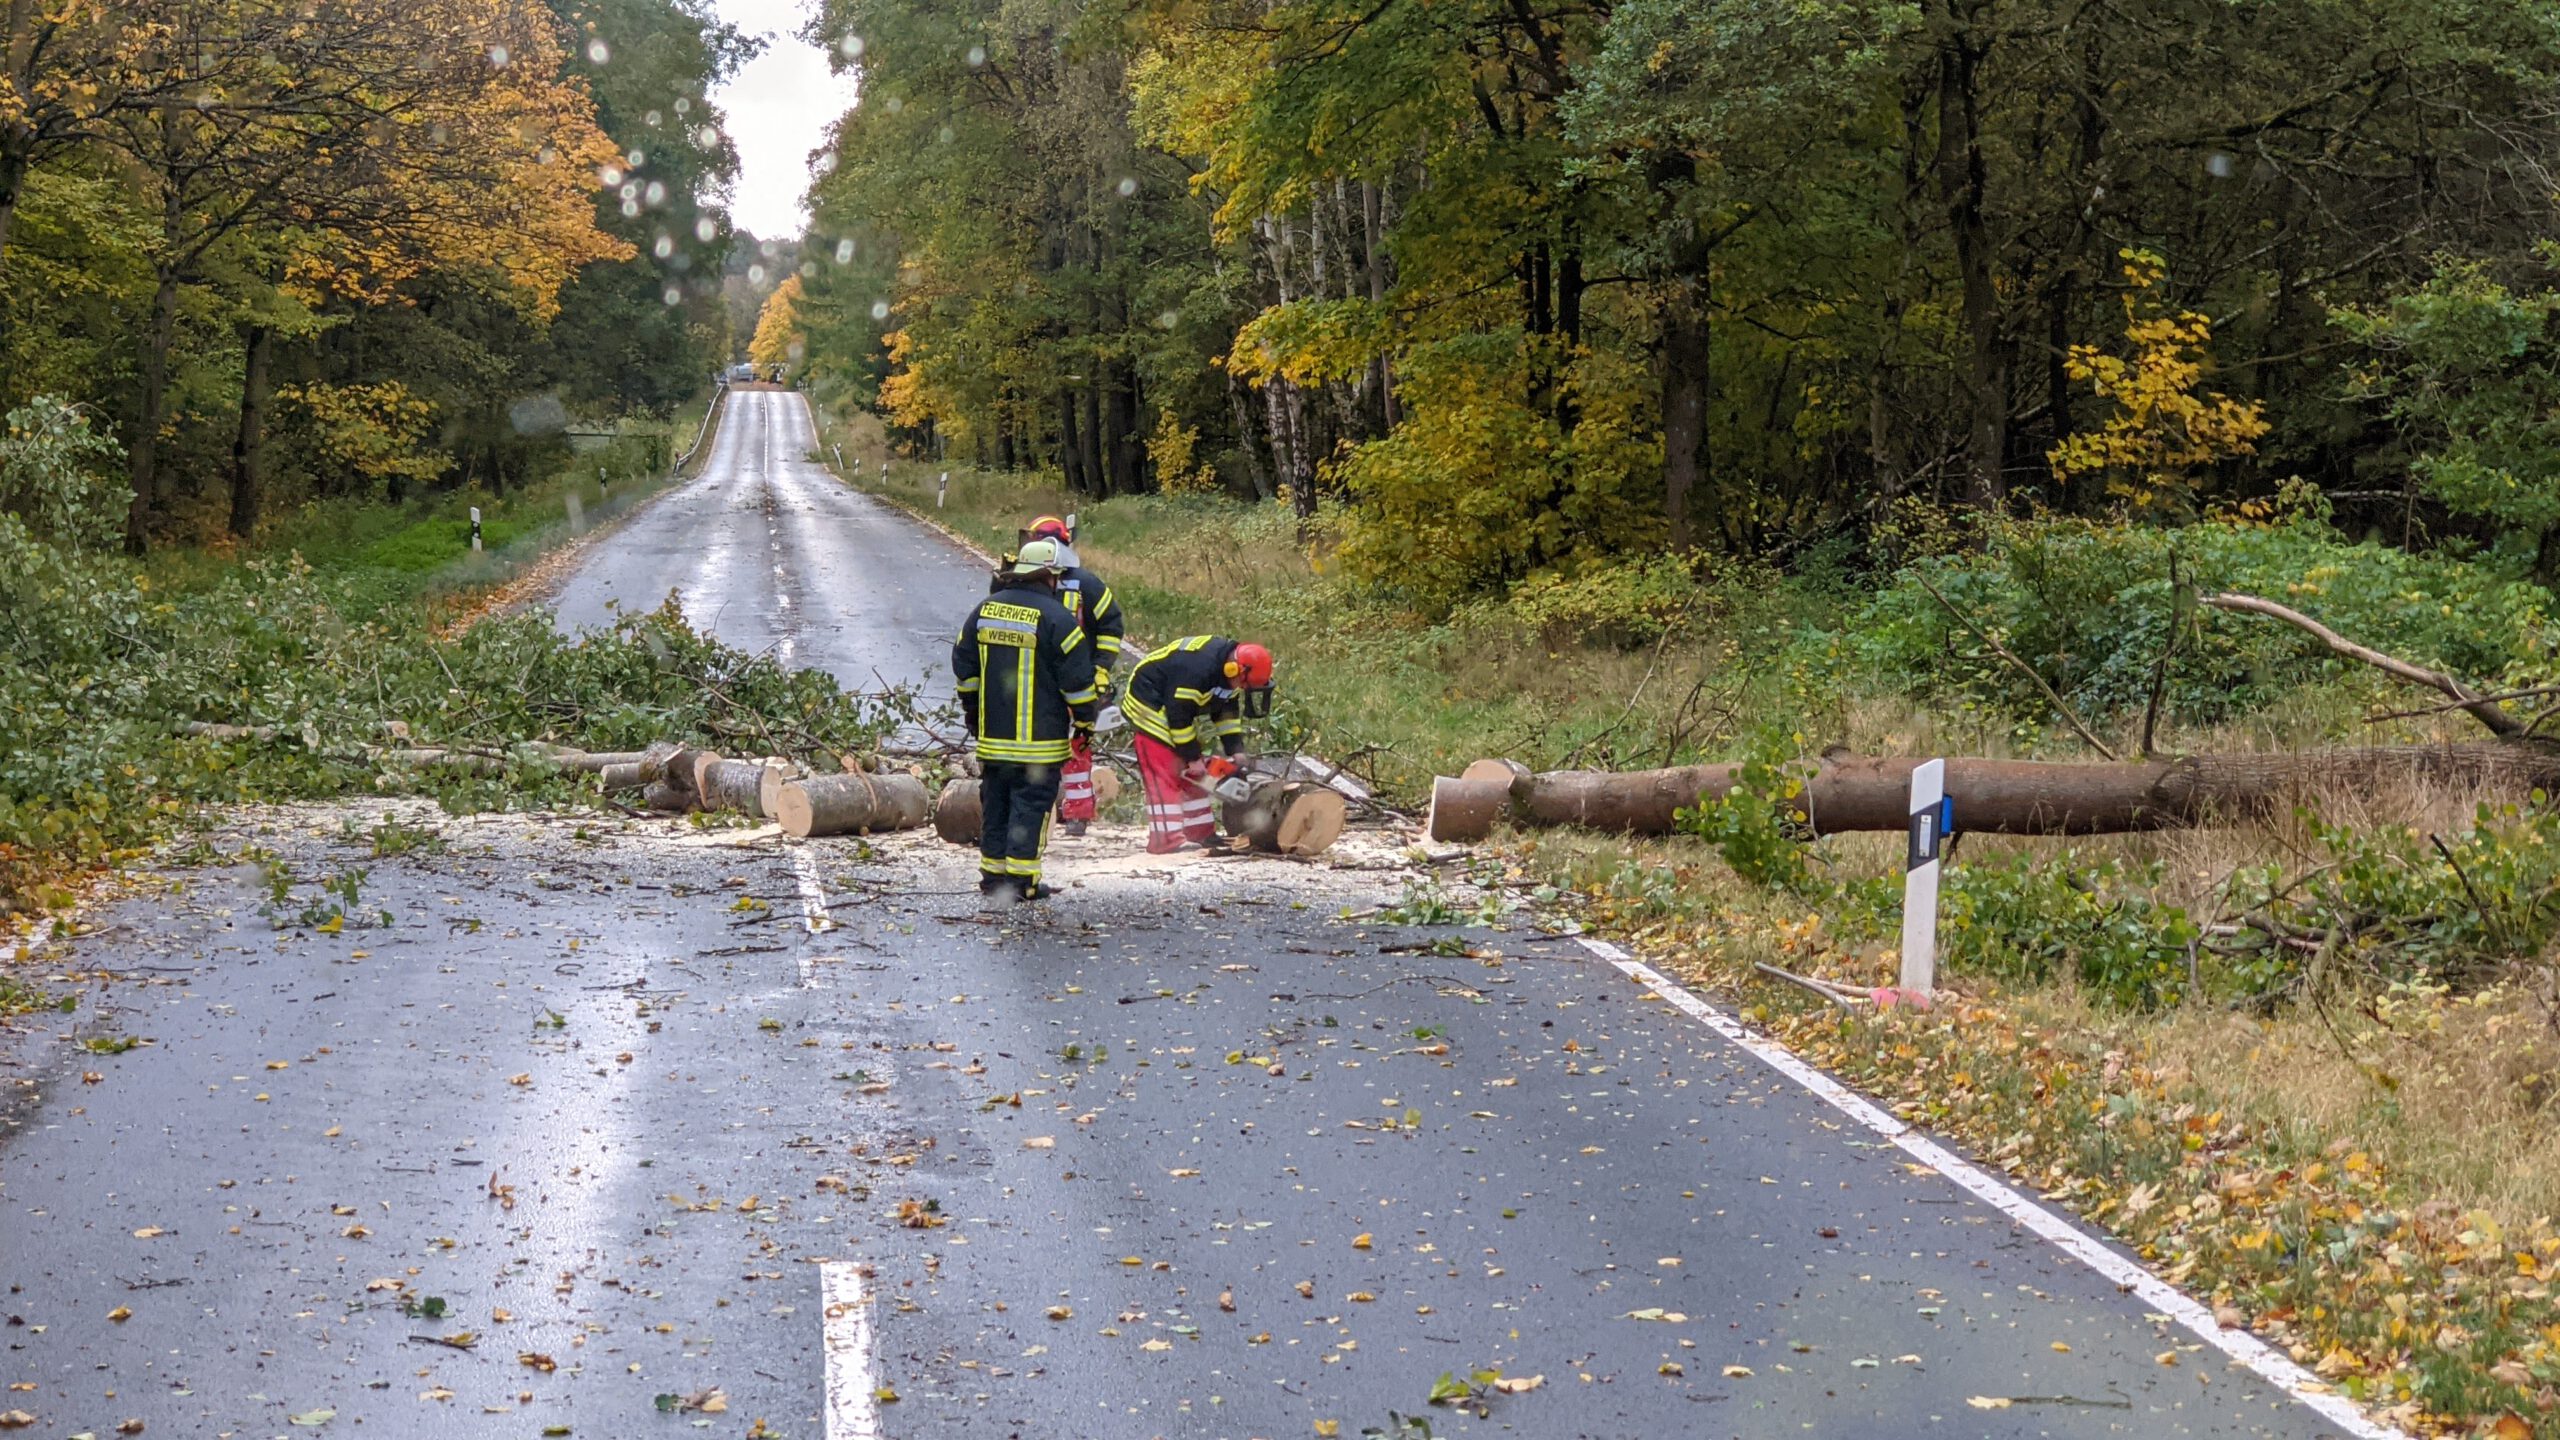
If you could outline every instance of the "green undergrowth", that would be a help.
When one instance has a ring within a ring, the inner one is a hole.
[[[1421,615],[1341,576],[1328,564],[1327,515],[1305,537],[1285,505],[1248,506],[1212,497],[1141,496],[1082,502],[1040,478],[954,467],[944,505],[935,505],[937,466],[893,459],[884,481],[876,457],[867,459],[855,483],[992,549],[1010,548],[1020,527],[1039,514],[1079,510],[1078,550],[1127,606],[1132,634],[1155,642],[1206,631],[1262,640],[1272,647],[1281,669],[1273,721],[1262,743],[1322,753],[1375,780],[1391,796],[1412,803],[1427,797],[1430,779],[1487,756],[1510,756],[1535,765],[1650,766],[1699,759],[1730,740],[1738,716],[1778,689],[1778,671],[1766,664],[1801,618],[1830,614],[1829,598],[1738,570],[1699,578],[1673,564],[1585,581],[1541,581],[1511,603],[1484,603],[1441,618]]]
[[[380,566],[316,566],[297,555],[239,563],[177,582],[118,553],[115,489],[99,476],[112,450],[68,412],[18,411],[0,445],[0,910],[64,903],[70,876],[166,837],[201,805],[422,792],[460,809],[527,807],[581,800],[592,782],[557,770],[530,742],[627,751],[666,739],[821,758],[868,749],[898,721],[904,699],[848,697],[829,676],[738,652],[689,629],[674,609],[623,617],[609,630],[562,638],[544,613],[497,617],[449,634],[425,603],[385,603]],[[379,752],[388,744],[474,749],[501,762],[498,773],[474,774],[392,765]],[[186,732],[190,722],[261,728],[272,738],[222,741]],[[423,570],[405,598],[419,601],[446,573]]]

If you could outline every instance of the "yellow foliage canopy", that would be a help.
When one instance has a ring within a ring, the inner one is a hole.
[[[2057,479],[2104,474],[2109,490],[2142,507],[2186,498],[2192,488],[2191,472],[2230,458],[2254,453],[2255,442],[2270,429],[2258,401],[2243,402],[2198,388],[2210,364],[2211,323],[2202,313],[2169,310],[2153,299],[2167,272],[2158,255],[2131,249],[2121,252],[2129,288],[2124,304],[2129,355],[2110,355],[2093,346],[2072,346],[2065,363],[2071,379],[2091,383],[2096,394],[2114,404],[2114,412],[2096,429],[2072,434],[2047,455]]]
[[[805,355],[806,340],[798,315],[798,306],[803,294],[802,279],[797,273],[785,278],[767,298],[762,307],[757,326],[749,347],[749,358],[760,366],[797,365]]]

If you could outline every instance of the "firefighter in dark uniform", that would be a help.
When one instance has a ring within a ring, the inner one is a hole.
[[[1205,847],[1215,836],[1215,802],[1207,792],[1211,766],[1203,742],[1213,739],[1229,759],[1242,753],[1244,718],[1268,715],[1273,675],[1273,658],[1263,645],[1203,634],[1178,640],[1147,655],[1131,672],[1121,706],[1137,733],[1134,744],[1149,816],[1149,851],[1157,854]]]
[[[1023,534],[1024,541],[1047,539],[1060,545],[1066,565],[1059,587],[1059,599],[1078,619],[1095,651],[1097,696],[1108,704],[1126,630],[1126,615],[1108,584],[1074,557],[1072,535],[1067,522],[1051,514],[1038,517]],[[1097,813],[1093,776],[1093,748],[1089,736],[1081,736],[1071,743],[1070,757],[1063,769],[1058,817],[1060,833],[1081,837]]]
[[[1056,594],[1064,569],[1057,544],[1044,540],[1027,543],[996,580],[996,588],[961,627],[952,653],[960,700],[981,763],[981,893],[1018,901],[1044,898],[1051,892],[1040,883],[1042,857],[1072,740],[1089,732],[1097,704],[1093,644]]]

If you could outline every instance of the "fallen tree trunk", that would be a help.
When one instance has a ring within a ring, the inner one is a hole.
[[[1516,762],[1477,761],[1460,778],[1436,777],[1425,821],[1425,835],[1434,842],[1469,844],[1484,840],[1503,817],[1511,797],[1511,786],[1521,778],[1530,778],[1527,768],[1499,769]],[[1478,774],[1488,767],[1498,768],[1499,779]]]
[[[2389,746],[2294,753],[2203,755],[2147,762],[2075,763],[1949,758],[1945,765],[1956,830],[2041,835],[2120,833],[2235,822],[2277,814],[2332,793],[2387,794],[2418,782],[2483,789],[2522,798],[2535,790],[2560,791],[2560,742],[2511,739],[2455,744]],[[1678,811],[1731,793],[1740,766],[1703,765],[1632,773],[1548,772],[1521,777],[1510,786],[1508,818],[1523,826],[1571,825],[1641,834],[1670,833]],[[1910,775],[1920,758],[1824,755],[1791,807],[1817,834],[1906,829]]]
[[[909,829],[924,824],[932,807],[923,781],[907,775],[846,773],[786,781],[777,787],[772,814],[786,833],[798,838]]]
[[[959,776],[945,785],[934,807],[933,818],[938,837],[950,843],[975,846],[980,843],[983,823],[979,780]]]
[[[732,811],[757,819],[768,818],[762,800],[767,764],[761,760],[726,759],[706,752],[696,763],[694,788],[700,807],[707,812]]]
[[[1278,781],[1261,784],[1245,801],[1228,802],[1221,807],[1221,822],[1226,834],[1243,837],[1255,851],[1306,857],[1321,854],[1338,840],[1348,822],[1346,797],[1331,788],[1312,782]]]

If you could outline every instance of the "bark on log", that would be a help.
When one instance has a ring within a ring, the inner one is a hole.
[[[1347,822],[1347,803],[1342,795],[1320,784],[1289,781],[1262,784],[1247,800],[1222,805],[1221,823],[1226,834],[1244,837],[1255,851],[1308,857],[1321,854],[1339,839]]]
[[[656,782],[647,777],[644,765],[636,761],[605,765],[595,772],[600,777],[601,787],[608,794],[644,789]]]
[[[946,783],[935,805],[933,818],[937,834],[947,842],[975,847],[980,843],[982,831],[982,810],[979,781],[961,776]]]
[[[1956,829],[2014,834],[2065,835],[2116,833],[2228,823],[2262,817],[2341,792],[2383,796],[2417,782],[2470,786],[2521,797],[2535,790],[2560,791],[2560,743],[2503,740],[2456,744],[2373,747],[2297,753],[2206,755],[2150,762],[2070,763],[1950,758],[1945,786],[1954,803]],[[1730,793],[1739,766],[1707,765],[1631,773],[1551,772],[1526,776],[1510,787],[1511,819],[1522,825],[1572,825],[1642,834],[1672,832],[1677,811]],[[1793,808],[1817,833],[1906,829],[1909,779],[1918,757],[1824,756]]]
[[[1471,773],[1502,762],[1480,761],[1469,767],[1470,775],[1454,778],[1436,776],[1425,822],[1426,836],[1435,843],[1476,844],[1486,839],[1503,816],[1511,795],[1511,787],[1516,777],[1506,769],[1496,778]]]
[[[696,790],[701,808],[707,811],[734,811],[756,819],[768,818],[762,803],[763,784],[767,766],[762,760],[734,760],[707,755],[696,767]]]
[[[799,838],[908,829],[924,824],[932,807],[923,782],[907,775],[839,774],[787,781],[776,788],[773,815],[786,833]]]
[[[710,752],[688,747],[676,750],[664,763],[664,780],[669,787],[686,798],[688,809],[699,800],[696,773],[699,762]]]
[[[674,814],[684,813],[694,808],[694,798],[690,791],[679,787],[664,779],[647,785],[641,800],[645,807],[656,812]]]

